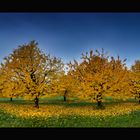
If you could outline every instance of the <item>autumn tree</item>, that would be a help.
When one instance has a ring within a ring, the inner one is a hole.
[[[129,88],[131,93],[134,98],[135,96],[135,99],[138,99],[139,104],[140,102],[140,60],[136,60],[134,64],[134,65],[131,66],[130,73],[130,77],[129,84],[130,88]]]
[[[4,76],[3,73],[4,75],[2,67],[0,67],[0,97],[3,97],[3,92],[5,80],[3,77]]]
[[[111,82],[110,86],[111,84],[108,95],[118,99],[125,100],[131,97],[130,93],[128,92],[129,84],[129,71],[126,66],[126,59],[123,60],[122,61],[118,55],[117,59],[115,59],[112,57],[111,56],[111,61],[109,62],[110,68],[109,67],[111,74],[111,79],[110,84]]]
[[[5,64],[1,64],[0,73],[0,80],[1,94],[3,97],[7,97],[11,99],[9,100],[12,101],[13,97],[18,97],[19,93],[19,92],[23,91],[21,89],[25,86],[22,86],[19,80],[15,78],[15,77],[14,73],[10,70],[8,66],[9,62],[10,61],[6,61]]]
[[[55,78],[53,77],[59,73],[59,72],[63,71],[63,64],[60,58],[52,57],[48,54],[49,55],[44,54],[38,47],[38,43],[34,41],[31,41],[30,43],[19,46],[18,48],[14,50],[12,54],[5,58],[5,62],[1,65],[5,66],[6,65],[8,73],[12,73],[12,76],[7,75],[10,79],[10,81],[13,80],[14,82],[7,83],[8,85],[13,84],[15,87],[15,82],[17,82],[19,88],[19,82],[21,86],[22,84],[22,91],[20,95],[26,98],[27,97],[35,98],[35,107],[39,107],[38,105],[39,97],[46,93],[46,91],[50,82]]]
[[[127,60],[121,61],[119,57],[116,59],[113,58],[115,57],[111,57],[111,59],[109,62],[109,56],[104,51],[104,49],[103,48],[101,54],[97,49],[95,53],[91,50],[90,53],[82,54],[82,62],[80,63],[78,63],[75,59],[73,64],[71,61],[69,65],[71,74],[78,80],[81,85],[79,89],[81,94],[80,95],[81,98],[88,99],[94,101],[96,101],[98,106],[102,106],[102,102],[104,97],[109,95],[110,93],[115,92],[121,93],[120,92],[122,89],[123,91],[123,85],[121,85],[121,84],[125,78],[125,74],[127,70],[125,66],[125,61]],[[113,97],[114,95],[118,95],[117,93],[115,94],[113,93]]]
[[[131,67],[131,71],[136,73],[139,74],[140,74],[140,60],[135,60],[134,66],[133,64]]]
[[[58,83],[56,83],[57,95],[60,95],[64,97],[64,101],[67,101],[67,98],[70,97],[76,97],[76,92],[77,82],[68,72],[67,74],[63,74],[60,78]]]

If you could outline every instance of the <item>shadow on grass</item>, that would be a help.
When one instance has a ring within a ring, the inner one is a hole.
[[[98,107],[96,102],[92,103],[92,102],[77,100],[70,100],[64,101],[61,99],[58,100],[57,97],[56,99],[52,99],[48,100],[50,99],[45,100],[43,99],[44,100],[40,99],[39,101],[39,105],[55,105],[69,107],[87,107],[92,106],[97,108],[98,109],[103,109],[107,106],[105,105],[115,105],[125,103],[136,103],[137,105],[137,101],[135,100],[125,100],[127,101],[119,100],[106,100],[103,102],[102,103],[103,106],[102,107]],[[0,100],[0,103],[8,103],[18,105],[29,105],[34,106],[34,100],[14,100],[13,98],[13,101],[5,100]]]
[[[53,105],[59,105],[71,107],[76,107],[80,106],[78,107],[83,106],[97,106],[97,104],[95,101],[94,103],[86,101],[82,101],[78,100],[80,101],[76,100],[78,101],[74,100],[69,100],[65,101],[57,100],[53,100],[45,102],[40,102],[40,104],[44,105],[42,104]],[[102,102],[102,105],[104,105],[100,108],[104,107],[103,108],[107,105],[115,105],[125,103],[136,103],[137,105],[137,102],[133,100],[134,101],[128,101],[130,100],[126,101],[118,100],[114,100],[113,102],[113,100],[109,102],[107,101]]]

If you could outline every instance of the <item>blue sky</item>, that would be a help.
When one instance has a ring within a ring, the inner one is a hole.
[[[13,50],[15,48],[19,45],[30,42],[31,40],[35,40],[39,43],[39,47],[46,53],[50,53],[52,55],[57,57],[61,57],[64,62],[66,63],[74,59],[80,60],[81,53],[86,51],[104,48],[109,53],[107,54],[112,55],[116,58],[118,54],[122,59],[127,58],[127,65],[128,67],[133,64],[136,59],[140,59],[140,13],[0,13],[0,62],[2,61],[3,57],[8,56]]]

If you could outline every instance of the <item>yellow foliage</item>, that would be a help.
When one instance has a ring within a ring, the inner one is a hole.
[[[50,57],[50,55],[46,55],[39,49],[37,45],[39,44],[32,40],[29,44],[25,44],[21,46],[20,46],[16,49],[7,57],[5,59],[4,63],[1,64],[1,70],[3,74],[0,78],[0,80],[4,79],[2,83],[3,84],[2,89],[4,96],[8,97],[19,96],[24,96],[25,98],[29,98],[38,96],[38,97],[48,93],[47,90],[45,93],[46,88],[50,87],[50,82],[51,82],[55,79],[57,79],[58,75],[63,72],[63,64],[60,59],[59,59],[55,57]]]
[[[116,59],[115,60],[112,56],[110,62],[109,60],[109,56],[106,56],[103,49],[102,50],[101,54],[98,50],[96,50],[97,54],[93,54],[93,51],[90,51],[89,56],[87,52],[85,55],[83,53],[82,56],[83,61],[79,64],[75,59],[73,64],[71,63],[69,64],[70,70],[71,75],[81,84],[78,85],[82,88],[81,89],[79,96],[81,98],[87,98],[93,100],[93,99],[97,101],[100,100],[102,100],[105,96],[109,96],[112,95],[112,96],[120,98],[120,96],[122,97],[126,95],[125,91],[128,86],[127,74],[127,70],[125,66],[125,60],[122,62],[119,57]]]

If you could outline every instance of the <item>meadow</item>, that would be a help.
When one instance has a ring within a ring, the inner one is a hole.
[[[39,109],[34,107],[34,105],[33,101],[28,100],[24,100],[14,99],[11,103],[10,101],[5,99],[5,100],[1,99],[0,102],[0,127],[2,128],[6,127],[21,128],[35,128],[33,127],[42,128],[63,128],[68,127],[72,128],[76,127],[77,128],[81,127],[83,128],[102,127],[104,128],[121,127],[125,128],[130,127],[140,127],[140,105],[137,101],[133,100],[122,101],[118,100],[108,100],[104,101],[104,108],[97,108],[96,103],[87,102],[74,99],[69,100],[66,102],[63,101],[61,97],[57,97],[59,98],[40,99],[40,105]]]

